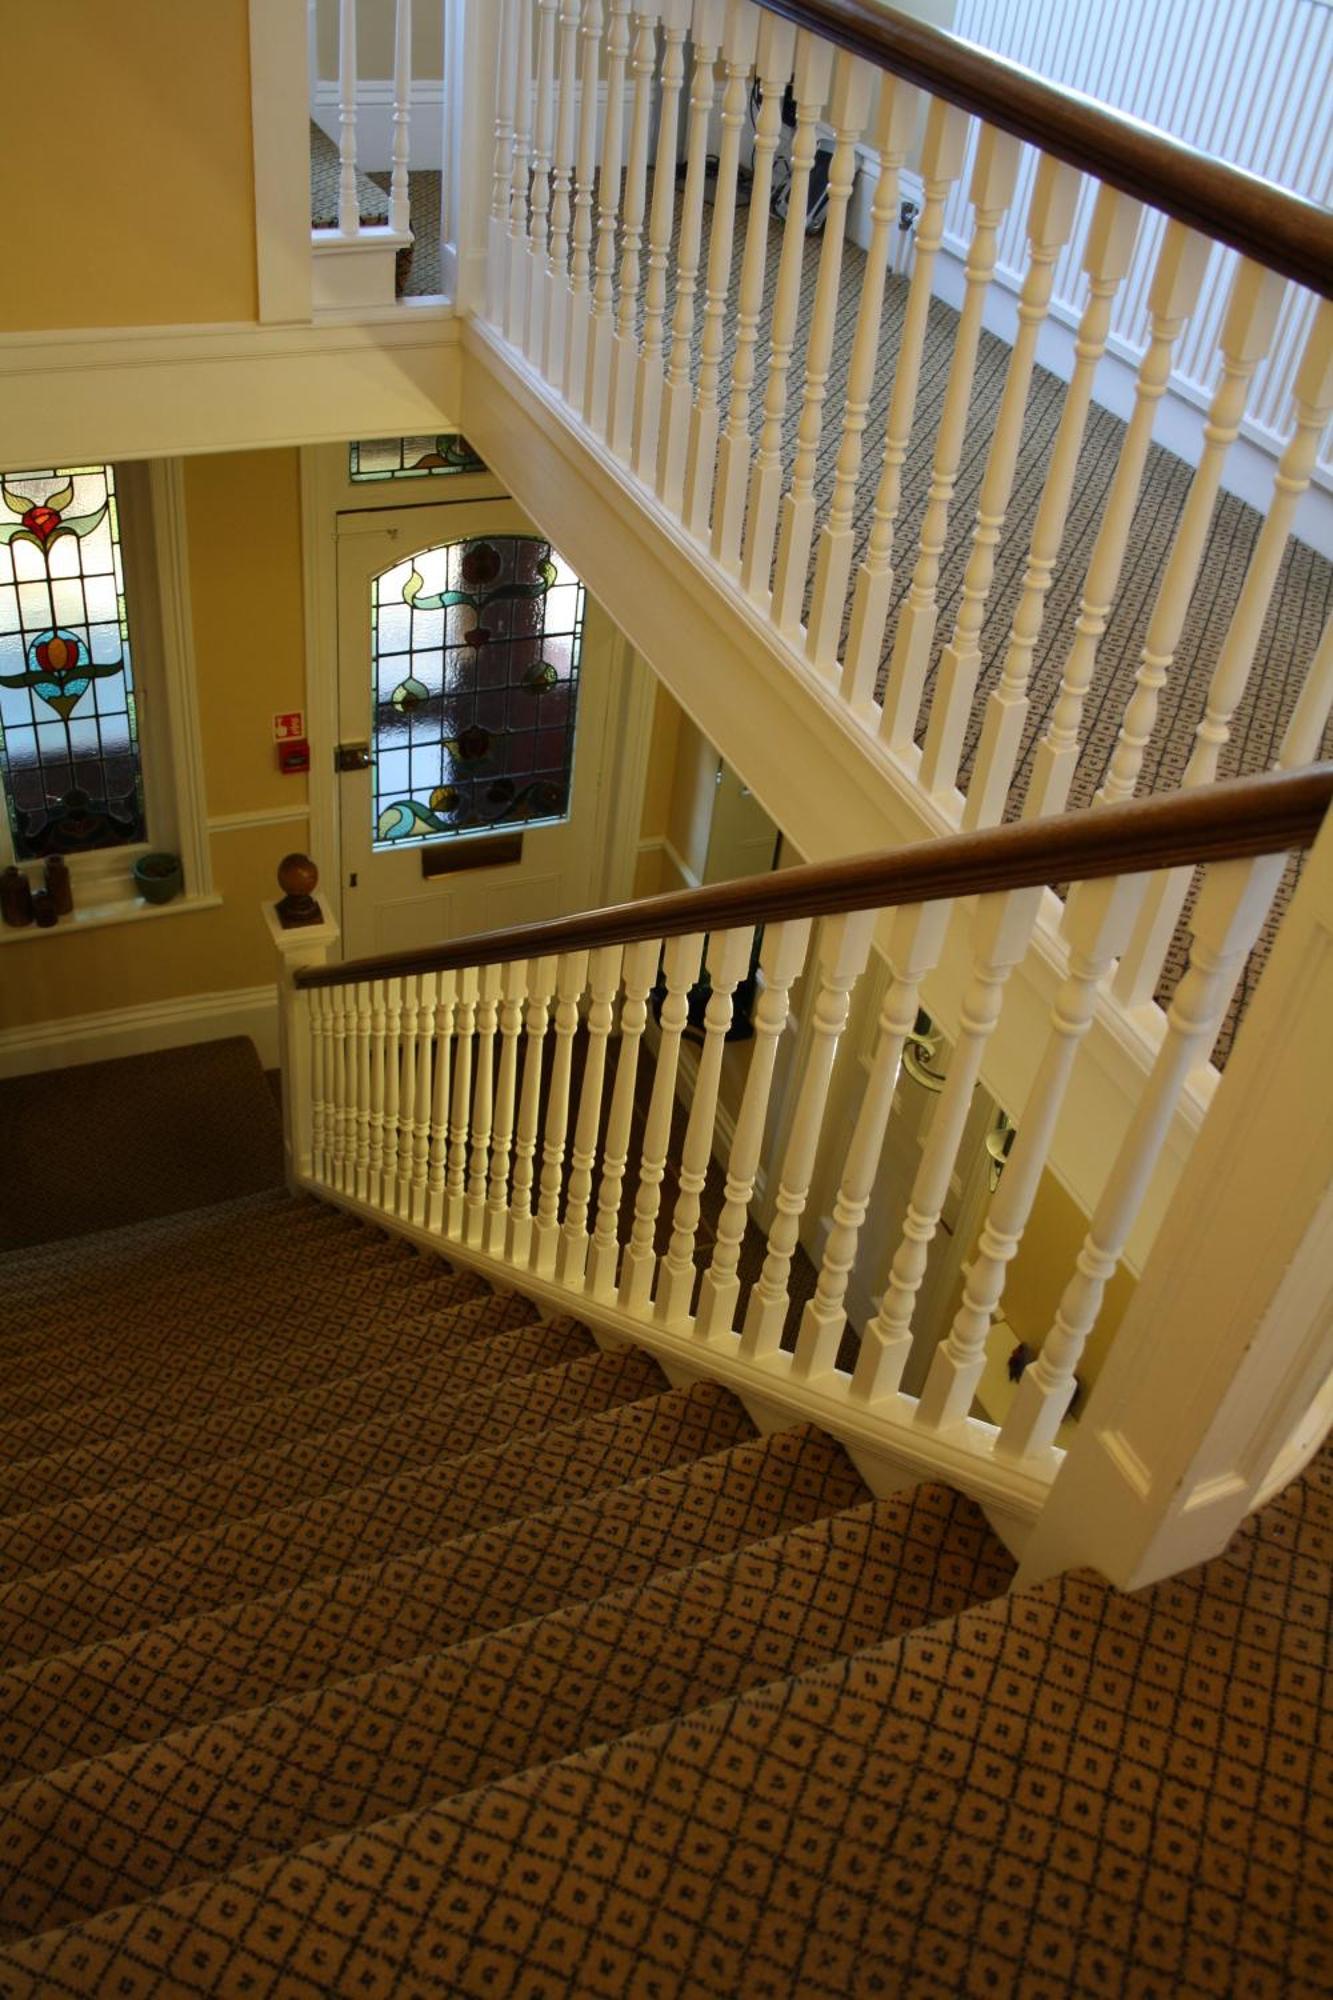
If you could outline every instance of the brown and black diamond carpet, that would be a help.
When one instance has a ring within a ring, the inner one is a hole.
[[[1131,1597],[1084,1573],[1014,1592],[1012,1562],[973,1503],[939,1485],[873,1500],[838,1445],[811,1428],[760,1436],[739,1403],[717,1386],[672,1387],[642,1354],[600,1351],[589,1333],[322,1206],[271,1189],[6,1256],[0,1321],[0,1996],[549,1995],[1305,1995],[1333,1985],[1329,1632],[1333,1468],[1325,1456],[1209,1565]]]

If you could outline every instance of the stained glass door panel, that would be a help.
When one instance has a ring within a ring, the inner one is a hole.
[[[448,937],[586,907],[595,897],[597,812],[606,777],[602,761],[614,637],[568,565],[509,500],[472,501],[340,515],[338,545],[340,738],[369,748],[369,767],[338,778],[343,922],[348,953],[407,950]],[[497,832],[522,833],[522,861],[426,876],[423,849],[436,865]]]

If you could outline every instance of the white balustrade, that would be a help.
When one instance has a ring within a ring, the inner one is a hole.
[[[655,1237],[663,1178],[668,1154],[681,1036],[688,1018],[688,995],[699,976],[703,939],[696,935],[670,938],[663,949],[664,997],[659,1018],[659,1041],[649,1106],[640,1146],[640,1161],[630,1239],[623,1254],[618,1297],[622,1309],[646,1315],[656,1266]]]
[[[385,982],[384,1001],[385,1020],[384,1039],[385,1059],[380,1128],[382,1135],[378,1189],[375,1198],[378,1205],[391,1214],[394,1210],[396,1177],[400,1088],[400,1034],[404,1000],[404,988],[402,978],[391,978]]]
[[[361,230],[357,186],[357,17],[356,0],[339,0],[339,73],[338,78],[339,140],[338,227],[343,238],[355,238]]]
[[[588,352],[591,269],[593,187],[596,170],[596,148],[601,37],[603,28],[603,0],[583,0],[580,30],[579,130],[575,171],[569,287],[565,316],[563,394],[570,407],[581,410]]]
[[[508,1202],[511,1149],[515,1129],[518,1050],[524,1024],[523,1005],[527,989],[527,963],[521,960],[502,966],[498,1029],[500,1039],[491,1140],[490,1174],[486,1202],[484,1245],[493,1255],[505,1255],[510,1220]]]
[[[587,1285],[591,1293],[602,1300],[615,1298],[620,1254],[619,1217],[632,1131],[639,1055],[647,1018],[647,997],[657,973],[662,946],[656,939],[629,944],[624,951],[622,999],[619,1020],[619,1045],[612,1096],[603,1148],[595,1227],[587,1264]]]
[[[532,1191],[542,1096],[542,1081],[545,1041],[550,1003],[555,987],[558,960],[553,956],[543,956],[530,963],[524,1019],[524,1046],[520,1104],[515,1136],[507,1252],[509,1262],[522,1269],[529,1265],[532,1239]]]
[[[577,951],[560,955],[555,984],[554,1043],[545,1116],[538,1204],[532,1234],[531,1268],[541,1276],[554,1275],[559,1235],[559,1212],[568,1124],[573,1042],[579,1023],[579,1000],[587,984],[589,952]]]
[[[588,1219],[603,1093],[607,1047],[614,1020],[614,999],[619,986],[623,951],[619,945],[595,949],[588,960],[588,1005],[584,1067],[570,1160],[564,1221],[559,1245],[558,1274],[562,1282],[577,1287],[583,1284],[589,1248]]]
[[[461,1239],[464,1225],[464,1208],[467,1190],[468,1141],[473,1062],[473,1039],[479,992],[479,972],[469,967],[458,974],[453,1071],[453,1088],[445,1198],[445,1234]]]
[[[606,87],[595,262],[589,330],[589,354],[582,406],[584,420],[596,433],[606,430],[615,322],[614,282],[617,224],[622,198],[621,175],[623,147],[625,70],[629,44],[629,0],[610,0],[606,55]]]
[[[529,356],[540,363],[545,353],[547,319],[552,306],[547,278],[553,259],[551,210],[553,194],[553,156],[555,105],[555,57],[559,0],[537,0],[537,56],[528,242],[529,251],[526,283],[528,319],[522,342]]]
[[[684,46],[691,15],[690,0],[663,0],[661,11],[663,39],[654,176],[645,277],[643,333],[636,378],[633,429],[633,468],[639,480],[655,485],[665,364],[667,279],[673,230],[676,187],[676,139],[679,103],[684,79]]]
[[[390,201],[390,228],[405,233],[410,230],[410,138],[412,59],[412,0],[396,0],[394,48],[393,108]]]
[[[398,1043],[398,1088],[396,1156],[388,1160],[394,1187],[393,1210],[401,1216],[409,1218],[417,1091],[417,1045],[420,1032],[419,983],[417,975],[405,975],[402,982],[402,1010]]]
[[[509,267],[507,288],[506,329],[509,341],[521,346],[527,332],[529,260],[528,245],[532,104],[532,0],[519,0],[515,42],[517,77],[511,169],[509,221]]]
[[[449,1133],[449,1115],[455,1016],[458,975],[450,969],[437,975],[434,1039],[435,1058],[432,1085],[429,1164],[427,1182],[427,1223],[432,1232],[440,1233],[443,1229]]]
[[[496,114],[487,267],[487,314],[492,325],[504,325],[509,271],[507,242],[514,131],[514,114],[518,80],[516,42],[517,11],[526,0],[500,0],[500,22],[497,44]]]
[[[329,1025],[332,995],[328,988],[316,988],[307,995],[307,1017],[311,1042],[311,1083],[312,1113],[311,1118],[312,1174],[317,1182],[329,1181],[328,1137],[330,1106],[330,1052]]]
[[[434,1065],[434,1041],[436,1014],[437,975],[432,972],[420,974],[417,1025],[416,1074],[408,1214],[414,1223],[424,1223],[426,1215],[429,1162],[431,1097]]]
[[[504,969],[498,964],[480,968],[475,1022],[474,1077],[469,1134],[470,1144],[469,1164],[464,1201],[464,1237],[467,1242],[480,1247],[486,1240],[488,1191],[495,1088],[495,1048]]]
[[[547,381],[560,386],[565,381],[565,345],[570,276],[571,227],[571,189],[574,166],[579,86],[578,79],[581,15],[580,0],[561,0],[559,19],[559,69],[549,225],[549,254],[545,282],[533,294],[545,300],[545,329],[534,330],[529,351],[542,362]]]
[[[638,5],[634,9],[635,27],[630,62],[633,79],[633,104],[622,216],[622,249],[611,373],[610,410],[607,432],[611,447],[622,461],[628,462],[632,448],[639,355],[635,335],[641,284],[649,141],[654,95],[659,5]]]
[[[387,1023],[385,981],[374,980],[371,989],[370,1074],[370,1118],[367,1199],[377,1204],[382,1198],[385,1142],[385,1090]]]
[[[691,353],[695,324],[695,305],[702,246],[702,221],[706,182],[709,129],[715,94],[715,67],[721,43],[725,12],[723,0],[695,0],[692,24],[693,61],[689,105],[686,176],[681,204],[676,259],[676,295],[663,395],[656,481],[659,496],[675,515],[681,514],[692,398]]]
[[[355,1035],[354,1074],[353,1078],[355,1097],[354,1186],[357,1197],[365,1199],[368,1189],[372,1109],[371,1098],[371,1043],[372,1017],[370,987],[367,982],[357,982],[352,989],[354,1014],[351,1032]]]

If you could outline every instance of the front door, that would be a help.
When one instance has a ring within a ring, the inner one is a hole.
[[[340,811],[344,949],[349,957],[415,950],[457,937],[578,910],[596,899],[599,805],[605,782],[605,743],[616,643],[613,629],[560,557],[510,500],[473,500],[338,516]]]

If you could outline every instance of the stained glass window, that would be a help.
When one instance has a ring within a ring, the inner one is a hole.
[[[355,441],[350,445],[349,468],[351,480],[358,482],[482,472],[487,468],[462,434],[447,433],[438,435]]]
[[[565,818],[569,812],[584,592],[575,574],[546,541],[531,536],[495,535],[446,544],[416,553],[374,579],[372,612],[374,691],[373,836],[380,847]]]
[[[0,479],[0,756],[13,847],[19,859],[140,842],[145,836],[143,794],[113,468],[99,465],[8,473]]]

